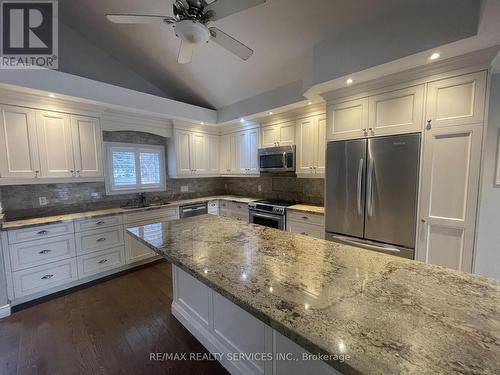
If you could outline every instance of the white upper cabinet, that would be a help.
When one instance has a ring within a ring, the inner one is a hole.
[[[326,119],[324,114],[300,119],[296,122],[297,140],[297,159],[296,172],[299,177],[323,177],[325,168],[325,158],[326,138],[325,134],[326,128]]]
[[[273,125],[269,125],[263,124],[262,132],[262,147],[275,147],[282,146],[295,145],[295,121],[289,121]]]
[[[327,107],[328,129],[327,136],[328,140],[337,140],[353,138],[360,138],[368,136],[368,98],[364,98],[362,99],[354,100],[331,105]]]
[[[190,139],[190,133],[185,131],[175,130],[175,151],[176,167],[177,175],[191,175],[192,171]]]
[[[244,174],[258,174],[259,172],[258,158],[259,136],[259,129],[253,129],[242,131],[237,133],[237,140],[236,145],[239,164],[239,173]]]
[[[0,106],[1,113],[0,124],[0,177],[5,178],[34,178],[39,176],[40,165],[36,131],[35,110],[20,107],[8,106]]]
[[[79,177],[99,177],[103,176],[102,157],[102,134],[99,119],[81,116],[71,116],[71,125],[76,176]]]
[[[259,173],[259,168],[258,151],[260,140],[259,129],[253,129],[247,131],[248,135],[249,148],[248,163],[249,173],[256,174],[254,173]]]
[[[70,116],[62,113],[43,111],[39,111],[36,115],[38,143],[40,155],[41,177],[60,177],[64,178],[71,177],[75,177],[75,166],[73,154],[73,144],[71,130]]]
[[[425,132],[425,137],[422,174],[422,189],[420,201],[420,212],[421,218],[417,252],[417,259],[427,263],[435,264],[468,272],[472,272],[472,267],[480,165],[481,148],[483,125],[461,125],[445,127],[437,127]]]
[[[212,174],[219,174],[219,163],[220,141],[220,137],[215,135],[207,135],[206,140],[206,152],[208,157],[207,160],[207,173]]]
[[[191,153],[192,169],[193,173],[198,175],[207,174],[208,157],[207,146],[207,135],[200,133],[192,133],[190,136],[190,147]]]
[[[220,137],[220,173],[223,174],[230,174],[231,170],[231,145],[230,143],[231,139],[231,135],[225,135]]]
[[[368,135],[373,136],[408,133],[421,131],[423,126],[424,85],[419,85],[374,96],[369,97],[369,118]]]
[[[432,82],[428,84],[426,121],[430,121],[430,127],[441,127],[479,123],[483,122],[484,118],[486,86],[487,75],[486,71],[474,73]]]

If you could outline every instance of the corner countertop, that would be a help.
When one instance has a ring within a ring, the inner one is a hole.
[[[0,227],[4,230],[8,230],[52,224],[65,222],[73,220],[89,218],[94,218],[131,213],[150,210],[159,209],[203,202],[207,202],[213,200],[224,200],[242,203],[248,203],[257,199],[253,198],[225,195],[221,196],[214,196],[195,198],[168,202],[169,204],[130,209],[119,208],[115,208],[98,210],[51,216],[20,220],[10,221],[4,221],[0,220]]]
[[[298,212],[303,213],[320,215],[324,215],[325,210],[323,206],[310,205],[304,204],[296,204],[298,205],[294,205],[287,208],[288,211]]]
[[[341,363],[334,360],[327,363],[345,374],[500,374],[500,286],[495,280],[378,253],[346,245],[303,236],[226,218],[205,215],[191,218],[128,229],[130,233],[161,255],[312,353],[349,355],[351,360]]]

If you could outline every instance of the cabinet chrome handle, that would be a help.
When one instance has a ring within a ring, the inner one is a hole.
[[[35,170],[35,178],[38,178],[39,176],[39,170]]]
[[[302,219],[307,220],[309,219],[307,216],[303,216]]]
[[[100,221],[95,224],[97,225],[101,225],[105,224],[105,221]]]
[[[426,121],[428,122],[427,123],[426,128],[427,130],[431,130],[432,126],[432,120],[430,119]]]
[[[40,254],[42,255],[50,253],[52,251],[48,249],[44,250],[39,251],[39,255]]]
[[[368,129],[364,128],[360,130],[363,130],[361,131],[365,133],[368,131],[366,130]]]
[[[46,230],[42,230],[36,233],[39,235],[44,235],[48,233],[50,233]]]
[[[307,236],[309,235],[305,232],[300,233],[305,236]]]
[[[48,275],[44,275],[44,276],[40,278],[43,280],[51,279],[51,278],[55,276],[52,274],[46,274]]]
[[[101,242],[106,240],[106,238],[102,237],[96,240],[97,242]]]
[[[109,260],[105,259],[103,259],[97,262],[100,264],[103,264],[107,262]]]
[[[422,223],[426,223],[426,220],[422,218],[421,221]]]

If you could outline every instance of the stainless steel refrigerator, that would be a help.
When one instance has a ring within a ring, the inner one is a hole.
[[[326,191],[325,195],[326,207],[326,239],[349,243],[370,249],[408,258],[414,259],[420,150],[420,134],[411,134],[365,139],[328,142],[327,149]]]

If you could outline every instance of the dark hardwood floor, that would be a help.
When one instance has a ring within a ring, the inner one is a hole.
[[[0,374],[58,374],[62,375],[85,374],[227,374],[225,370],[218,362],[176,361],[155,362],[150,360],[150,353],[207,353],[203,346],[170,314],[170,305],[172,301],[171,266],[163,262],[121,276],[24,309],[0,321]]]

